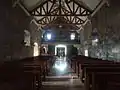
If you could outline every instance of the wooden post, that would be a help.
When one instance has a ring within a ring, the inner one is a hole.
[[[80,70],[79,63],[77,63],[78,74],[78,78],[79,76],[80,72],[79,74]]]
[[[33,90],[36,90],[36,75],[37,74],[33,73]]]
[[[45,70],[47,77],[48,75],[48,62],[46,60],[45,66]]]
[[[73,68],[72,65],[72,61],[71,59],[70,66],[71,64],[71,70]]]
[[[40,72],[39,77],[40,75],[39,80],[39,84],[42,85],[42,68],[40,66]]]
[[[85,83],[84,87],[85,85],[85,90],[90,90],[90,78],[88,72],[87,73],[85,68]]]
[[[42,83],[41,83],[40,72],[38,75],[38,90],[39,90],[40,86],[41,88]]]
[[[74,68],[75,66],[75,72],[76,74],[76,70],[77,64],[76,66],[77,62],[75,60],[74,66],[75,64]]]
[[[96,90],[96,80],[95,82],[96,78],[95,80],[95,74],[96,73],[92,72],[92,89],[90,90]]]

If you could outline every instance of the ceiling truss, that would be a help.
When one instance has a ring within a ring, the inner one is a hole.
[[[75,1],[73,0],[64,0],[64,3],[63,0],[59,0],[59,2],[56,0],[49,0],[51,1],[46,1],[43,3],[39,5],[40,6],[36,8],[30,12],[32,14],[30,15],[37,16],[66,16],[66,13],[67,13],[67,16],[85,16],[90,14],[92,12],[86,8],[85,8]],[[67,12],[65,13],[64,13],[63,10],[64,10]],[[55,12],[57,13],[52,13]]]
[[[61,18],[64,19],[66,22],[66,24],[75,24],[80,25],[84,23],[86,21],[83,21],[80,17],[76,16],[65,16]],[[52,24],[54,23],[52,22],[58,20],[56,16],[47,16],[42,18],[38,20],[37,19],[37,23],[42,24],[40,25]],[[59,23],[62,25],[64,23]]]
[[[37,22],[42,25],[50,24],[51,23],[57,19],[59,17],[63,17],[67,22],[67,24],[74,24],[79,25],[84,23],[86,21],[82,18],[80,17],[85,17],[90,15],[92,12],[92,11],[79,4],[79,3],[74,0],[50,0],[48,1],[48,0],[42,3],[37,7],[31,11],[30,12],[31,15],[35,17],[39,17],[39,19],[37,19]]]

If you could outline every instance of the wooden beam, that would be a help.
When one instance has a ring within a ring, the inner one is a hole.
[[[61,23],[59,24],[55,23],[57,24],[51,23],[42,23],[38,22],[39,24],[47,26],[48,25],[76,25],[74,26],[79,25],[81,25],[81,23]]]
[[[73,12],[76,14],[79,8],[79,5],[76,10]]]
[[[51,5],[49,12],[48,9],[48,2],[49,2],[51,1],[46,1],[40,5],[38,5],[40,6],[33,11],[33,12],[37,12],[37,14],[35,13],[31,13],[32,16],[89,16],[87,15],[91,14],[86,12],[90,12],[89,11],[85,9],[86,8],[80,6],[80,4],[73,0],[70,0],[70,4],[72,1],[73,5],[73,8],[71,8],[68,2],[68,0],[65,0],[65,2],[68,8],[68,11],[66,8],[62,7],[61,2],[61,0],[59,0],[59,4],[58,8],[54,8],[53,8],[55,4],[55,2],[58,0],[53,0],[52,3],[53,1],[52,7]],[[63,9],[64,9],[69,13],[62,14],[61,11]],[[80,11],[78,14],[77,12],[80,7]],[[81,12],[82,7],[84,10],[84,12]],[[56,9],[58,9],[58,12],[60,13],[56,13]],[[76,10],[75,11],[75,6],[78,6]],[[43,13],[41,9],[44,9],[42,10],[46,13]],[[38,10],[39,7],[40,9],[39,8],[40,12],[36,10]],[[46,6],[43,5],[47,4],[46,5]],[[47,11],[45,9],[46,7]],[[50,13],[53,12],[52,14]],[[85,11],[86,13],[84,13]]]
[[[57,0],[54,0],[52,6],[51,6],[49,11],[47,12],[50,13],[51,13],[51,9],[52,11],[54,4],[55,6],[55,1]]]
[[[49,1],[44,1],[46,2],[43,2],[35,8],[33,10],[29,11],[31,13],[35,11],[39,8],[43,7],[44,5],[45,4]]]
[[[49,6],[47,1],[47,8],[46,6],[47,10],[47,15],[48,13],[49,9],[48,11],[49,7],[48,9]]]
[[[75,13],[75,3],[73,1],[73,13]]]
[[[80,4],[76,1],[74,0],[70,0],[72,1],[82,8],[91,13],[93,12],[93,11]]]
[[[37,15],[31,14],[34,16],[87,16],[87,14],[67,14],[69,15],[64,14],[58,15],[60,14],[52,14],[54,15],[49,14]]]
[[[18,4],[21,8],[27,15],[27,16],[31,16],[31,15],[28,10],[29,9],[25,8],[23,4],[19,2],[18,3]]]
[[[47,11],[46,11],[44,6],[42,7],[45,14],[47,15]]]
[[[61,0],[59,0],[59,16],[61,16],[61,9],[62,5],[61,4]]]
[[[67,0],[66,1],[65,0],[66,4],[72,14],[72,11]]]

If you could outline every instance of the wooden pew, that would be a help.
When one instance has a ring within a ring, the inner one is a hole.
[[[74,64],[74,68],[76,71],[77,73],[78,71],[78,77],[79,75],[80,69],[82,72],[82,80],[84,77],[85,75],[85,84],[86,90],[119,90],[120,88],[120,78],[119,80],[120,72],[120,64],[117,62],[110,61],[106,60],[96,59],[98,58],[93,58],[82,56],[76,56],[78,57],[74,57],[71,64]],[[73,69],[73,65],[71,65],[72,67]]]
[[[11,62],[13,63],[10,62],[9,64],[8,62],[6,63],[0,67],[0,74],[1,72],[0,77],[0,82],[1,86],[0,89],[4,87],[1,85],[8,84],[5,86],[9,88],[6,90],[12,89],[15,90],[19,89],[17,90],[23,90],[27,89],[25,90],[29,89],[32,90],[33,75],[32,74],[24,73],[24,71],[22,67],[17,63]],[[13,88],[10,89],[11,86]]]
[[[47,62],[50,57],[47,58],[42,56],[37,56],[39,57],[33,57],[27,58],[20,60],[16,60],[9,62],[5,62],[4,64],[0,65],[0,84],[1,84],[0,88],[2,88],[2,84],[4,87],[4,84],[7,84],[5,83],[10,84],[8,85],[14,88],[10,89],[9,87],[9,90],[35,90],[40,87],[42,80],[42,76],[44,76],[44,78],[45,78],[47,70],[48,66],[47,68],[48,63]],[[37,83],[39,85],[36,85],[36,81]]]
[[[51,65],[50,65],[52,61],[53,57],[54,56],[46,55],[45,56],[41,56],[31,57],[29,59],[27,58],[26,60],[26,58],[22,60],[25,65],[25,61],[26,61],[28,65],[28,62],[32,64],[35,63],[38,64],[39,63],[40,65],[39,60],[42,61],[43,59],[44,63],[44,66],[42,66],[46,69],[44,71],[45,73],[43,74],[48,75],[49,70],[50,72]],[[29,61],[32,60],[32,62]],[[34,61],[35,61],[36,62],[34,62]],[[45,78],[44,77],[44,79],[45,79]]]
[[[34,72],[34,73],[35,81],[34,79],[36,85],[36,81],[38,85],[39,88],[43,80],[45,80],[45,78],[48,74],[48,72],[50,67],[49,63],[50,65],[51,59],[54,57],[52,56],[38,56],[33,58],[35,59],[31,61],[33,61],[31,64],[30,60],[28,65],[28,61],[26,64],[24,61],[24,67],[31,68],[32,67],[34,69],[32,73]],[[36,72],[37,70],[37,74]],[[31,59],[32,59],[32,58],[31,57]],[[39,69],[40,69],[40,70],[39,71]]]
[[[71,61],[71,68],[74,69],[75,73],[79,74],[78,75],[78,78],[81,70],[82,72],[81,65],[84,64],[98,64],[96,63],[102,64],[107,63],[108,64],[113,63],[111,64],[116,63],[111,61],[105,60],[94,58],[87,57],[79,55],[79,56],[74,57]]]
[[[81,76],[81,80],[85,81],[84,80],[85,76],[85,69],[87,68],[91,68],[95,67],[93,68],[103,67],[107,68],[108,67],[119,67],[120,65],[120,64],[107,64],[103,63],[105,64],[82,64],[81,67],[82,71]]]
[[[112,65],[113,64],[109,65],[91,65],[90,67],[90,65],[86,67],[84,67],[85,71],[85,84],[86,90],[115,90],[113,89],[111,88],[116,88],[116,90],[119,90],[120,88],[120,78],[119,80],[120,72],[120,64],[114,65],[116,64]],[[119,83],[119,85],[116,85],[116,83]]]

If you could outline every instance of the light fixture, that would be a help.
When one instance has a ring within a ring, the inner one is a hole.
[[[70,38],[71,40],[75,40],[75,33],[71,33]]]
[[[51,33],[47,33],[47,39],[50,40],[51,40],[52,36]]]

